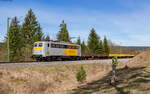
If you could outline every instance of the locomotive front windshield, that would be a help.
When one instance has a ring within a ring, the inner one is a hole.
[[[34,47],[42,47],[43,44],[41,43],[34,43]]]
[[[38,43],[34,43],[34,47],[38,47]]]
[[[42,47],[42,43],[39,43],[39,47]]]

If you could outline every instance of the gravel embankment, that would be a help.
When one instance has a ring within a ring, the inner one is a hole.
[[[3,63],[5,64],[0,64],[0,69],[5,69],[14,68],[23,67],[38,66],[42,66],[53,65],[57,65],[72,64],[85,64],[94,63],[107,64],[111,64],[112,60],[110,59],[105,59],[103,60],[87,60],[73,61],[59,61],[45,62],[39,62],[25,63],[5,63],[7,64]],[[119,62],[125,63],[131,59],[129,58],[130,59],[126,58],[128,59],[118,59]]]

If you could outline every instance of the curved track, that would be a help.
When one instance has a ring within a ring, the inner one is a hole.
[[[20,62],[14,63],[16,62],[12,63],[1,63],[0,65],[0,69],[4,69],[15,68],[25,67],[38,66],[46,66],[57,65],[72,64],[85,64],[94,63],[107,64],[111,64],[112,60],[110,59],[104,59],[102,60],[85,60],[71,61],[58,61],[44,62]],[[128,58],[124,59],[118,59],[119,62],[125,63],[131,59],[132,58]]]

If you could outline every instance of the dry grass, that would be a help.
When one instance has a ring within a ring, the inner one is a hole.
[[[135,57],[127,63],[128,67],[127,69],[125,66],[126,65],[120,64],[117,70],[117,82],[116,86],[114,86],[110,85],[110,80],[112,73],[111,71],[109,72],[101,78],[97,80],[91,82],[84,85],[82,85],[72,91],[71,94],[150,94],[150,50],[148,50],[144,52]]]
[[[150,64],[148,63],[150,59],[150,49],[148,49],[148,50],[143,52],[135,57],[126,64],[131,67],[132,67],[145,65],[146,64]]]
[[[0,94],[67,94],[71,89],[76,88],[77,88],[77,86],[81,85],[81,84],[76,81],[76,71],[81,65],[58,65],[56,66],[50,66],[32,67],[20,68],[16,69],[4,70],[0,70]],[[87,73],[87,78],[86,82],[82,84],[82,85],[87,83],[100,78],[110,70],[110,66],[106,65],[96,64],[86,64],[82,65],[84,67]]]
[[[34,67],[30,67],[14,69],[2,70],[0,70],[0,94],[150,94],[150,87],[149,89],[150,83],[150,50],[148,50],[135,57],[130,61],[126,64],[130,67],[128,68],[124,68],[125,64],[119,64],[117,71],[117,75],[118,81],[116,86],[111,86],[109,83],[111,76],[111,66],[107,65],[97,64],[85,64],[79,65],[81,64],[63,65],[46,66]],[[85,83],[78,83],[76,79],[76,73],[80,66],[83,66],[87,73],[87,79]]]
[[[101,78],[101,79],[94,81],[91,82],[86,84],[87,85],[82,85],[75,89],[72,90],[74,91],[70,94],[150,94],[150,86],[149,88],[150,84],[150,70],[148,71],[146,67],[131,67],[133,68],[129,68],[127,69],[123,68],[117,69],[117,78],[118,82],[117,82],[116,86],[114,86],[110,85],[110,78],[112,73],[110,72],[106,75]]]

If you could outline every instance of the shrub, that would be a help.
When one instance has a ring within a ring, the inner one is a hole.
[[[82,65],[79,70],[77,72],[76,77],[78,82],[84,82],[82,81],[86,80],[86,75],[87,77],[86,72],[83,67]]]

